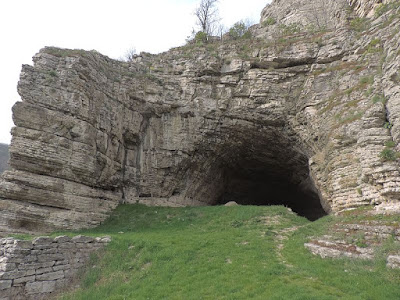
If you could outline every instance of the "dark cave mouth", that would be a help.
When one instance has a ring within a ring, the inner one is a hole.
[[[320,194],[311,178],[309,168],[309,156],[312,152],[306,150],[293,133],[286,128],[272,127],[258,128],[241,126],[237,126],[221,132],[223,139],[219,140],[214,144],[208,142],[204,147],[207,151],[199,151],[195,164],[195,169],[188,183],[191,188],[186,193],[186,197],[211,205],[223,205],[229,202],[233,201],[241,205],[252,205],[263,206],[282,205],[287,207],[299,215],[313,221],[327,215],[329,208],[321,202]]]
[[[269,174],[264,172],[252,174],[251,175],[235,170],[225,170],[226,177],[223,192],[215,204],[220,205],[233,201],[241,205],[271,206],[272,205],[282,205],[287,207],[297,214],[306,218],[311,221],[314,221],[326,215],[327,215],[320,202],[319,196],[313,187],[311,181],[307,179],[307,183],[300,185],[294,183],[283,177],[273,177]]]
[[[241,205],[250,205],[263,206],[282,205],[287,207],[300,216],[306,217],[308,220],[313,221],[319,219],[327,214],[322,205],[316,188],[309,174],[308,159],[305,155],[297,153],[290,153],[287,157],[284,152],[280,152],[283,156],[269,153],[265,156],[261,151],[255,156],[236,152],[236,159],[232,159],[231,155],[225,156],[225,159],[217,159],[219,166],[215,169],[212,177],[216,179],[208,186],[213,193],[212,201],[207,202],[212,205],[223,205],[229,202],[233,201]]]

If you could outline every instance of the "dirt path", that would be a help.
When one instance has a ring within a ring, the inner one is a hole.
[[[293,226],[291,227],[285,228],[275,232],[277,233],[277,234],[275,238],[277,242],[276,249],[275,249],[278,260],[283,264],[288,267],[291,268],[294,266],[287,262],[286,262],[282,253],[282,250],[284,246],[284,242],[289,239],[290,236],[302,226]]]

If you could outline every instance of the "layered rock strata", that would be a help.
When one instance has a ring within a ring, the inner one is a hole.
[[[13,238],[8,238],[0,239],[0,299],[5,300],[45,299],[56,292],[68,286],[73,280],[80,268],[88,262],[90,254],[102,248],[110,241],[110,237],[96,238],[96,239],[84,236],[76,236],[72,238],[65,236],[60,236],[55,238],[45,237],[39,237],[31,241],[18,240]]]
[[[162,205],[213,205],[234,201],[240,204],[284,204],[313,220],[323,214],[359,206],[387,204],[397,206],[400,198],[400,176],[397,155],[400,136],[400,71],[399,48],[400,32],[399,9],[395,5],[378,17],[359,19],[346,1],[317,1],[319,6],[329,5],[329,10],[317,9],[325,13],[322,25],[309,15],[310,11],[300,8],[309,5],[300,1],[280,1],[276,0],[263,11],[260,25],[252,28],[254,39],[214,43],[206,45],[189,45],[157,55],[141,54],[129,63],[112,60],[94,51],[45,48],[35,55],[33,66],[24,65],[18,87],[22,100],[12,108],[15,126],[10,150],[12,170],[5,172],[0,182],[0,231],[45,231],[57,228],[74,229],[98,225],[120,202]],[[291,14],[284,12],[282,6],[291,5]]]
[[[332,235],[327,235],[320,237],[312,237],[309,242],[303,244],[312,254],[317,255],[323,258],[344,258],[372,260],[382,254],[382,245],[391,243],[393,248],[397,249],[400,242],[400,233],[399,222],[394,221],[387,225],[383,225],[385,221],[368,221],[367,223],[360,221],[360,223],[339,223],[329,229]],[[400,255],[393,250],[388,253],[386,260],[386,264],[388,268],[400,268]]]

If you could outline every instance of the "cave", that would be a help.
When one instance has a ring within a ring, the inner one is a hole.
[[[207,203],[211,205],[224,205],[232,200],[241,205],[284,205],[299,215],[313,221],[327,214],[322,205],[318,191],[311,178],[309,172],[308,156],[300,144],[283,130],[274,128],[267,130],[248,130],[239,128],[230,134],[226,134],[229,138],[219,142],[217,147],[211,153],[206,164],[210,169],[200,169],[196,177],[201,179],[202,183],[196,186],[203,186],[202,190],[197,189],[196,193],[208,199]]]
[[[235,168],[226,168],[224,171],[224,190],[217,203],[222,204],[233,201],[241,205],[284,205],[299,215],[303,216],[312,221],[326,215],[319,198],[310,181],[300,183],[291,181],[289,174],[271,175],[275,172],[271,170],[271,166],[260,166],[256,168],[249,162],[243,162],[242,166]]]

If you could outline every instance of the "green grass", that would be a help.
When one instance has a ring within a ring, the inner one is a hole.
[[[147,207],[140,205],[122,205],[115,210],[110,218],[99,228],[78,232],[93,236],[112,235],[112,241],[105,250],[93,256],[89,268],[82,275],[80,286],[77,290],[63,294],[60,299],[228,299],[400,299],[399,271],[385,270],[381,261],[368,263],[356,261],[322,259],[311,255],[302,245],[311,236],[322,234],[337,220],[333,217],[326,217],[312,223],[305,219],[289,213],[287,209],[279,206],[263,207],[252,206],[184,208],[173,208]],[[302,227],[287,241],[280,257],[276,253],[279,230],[294,226]]]

